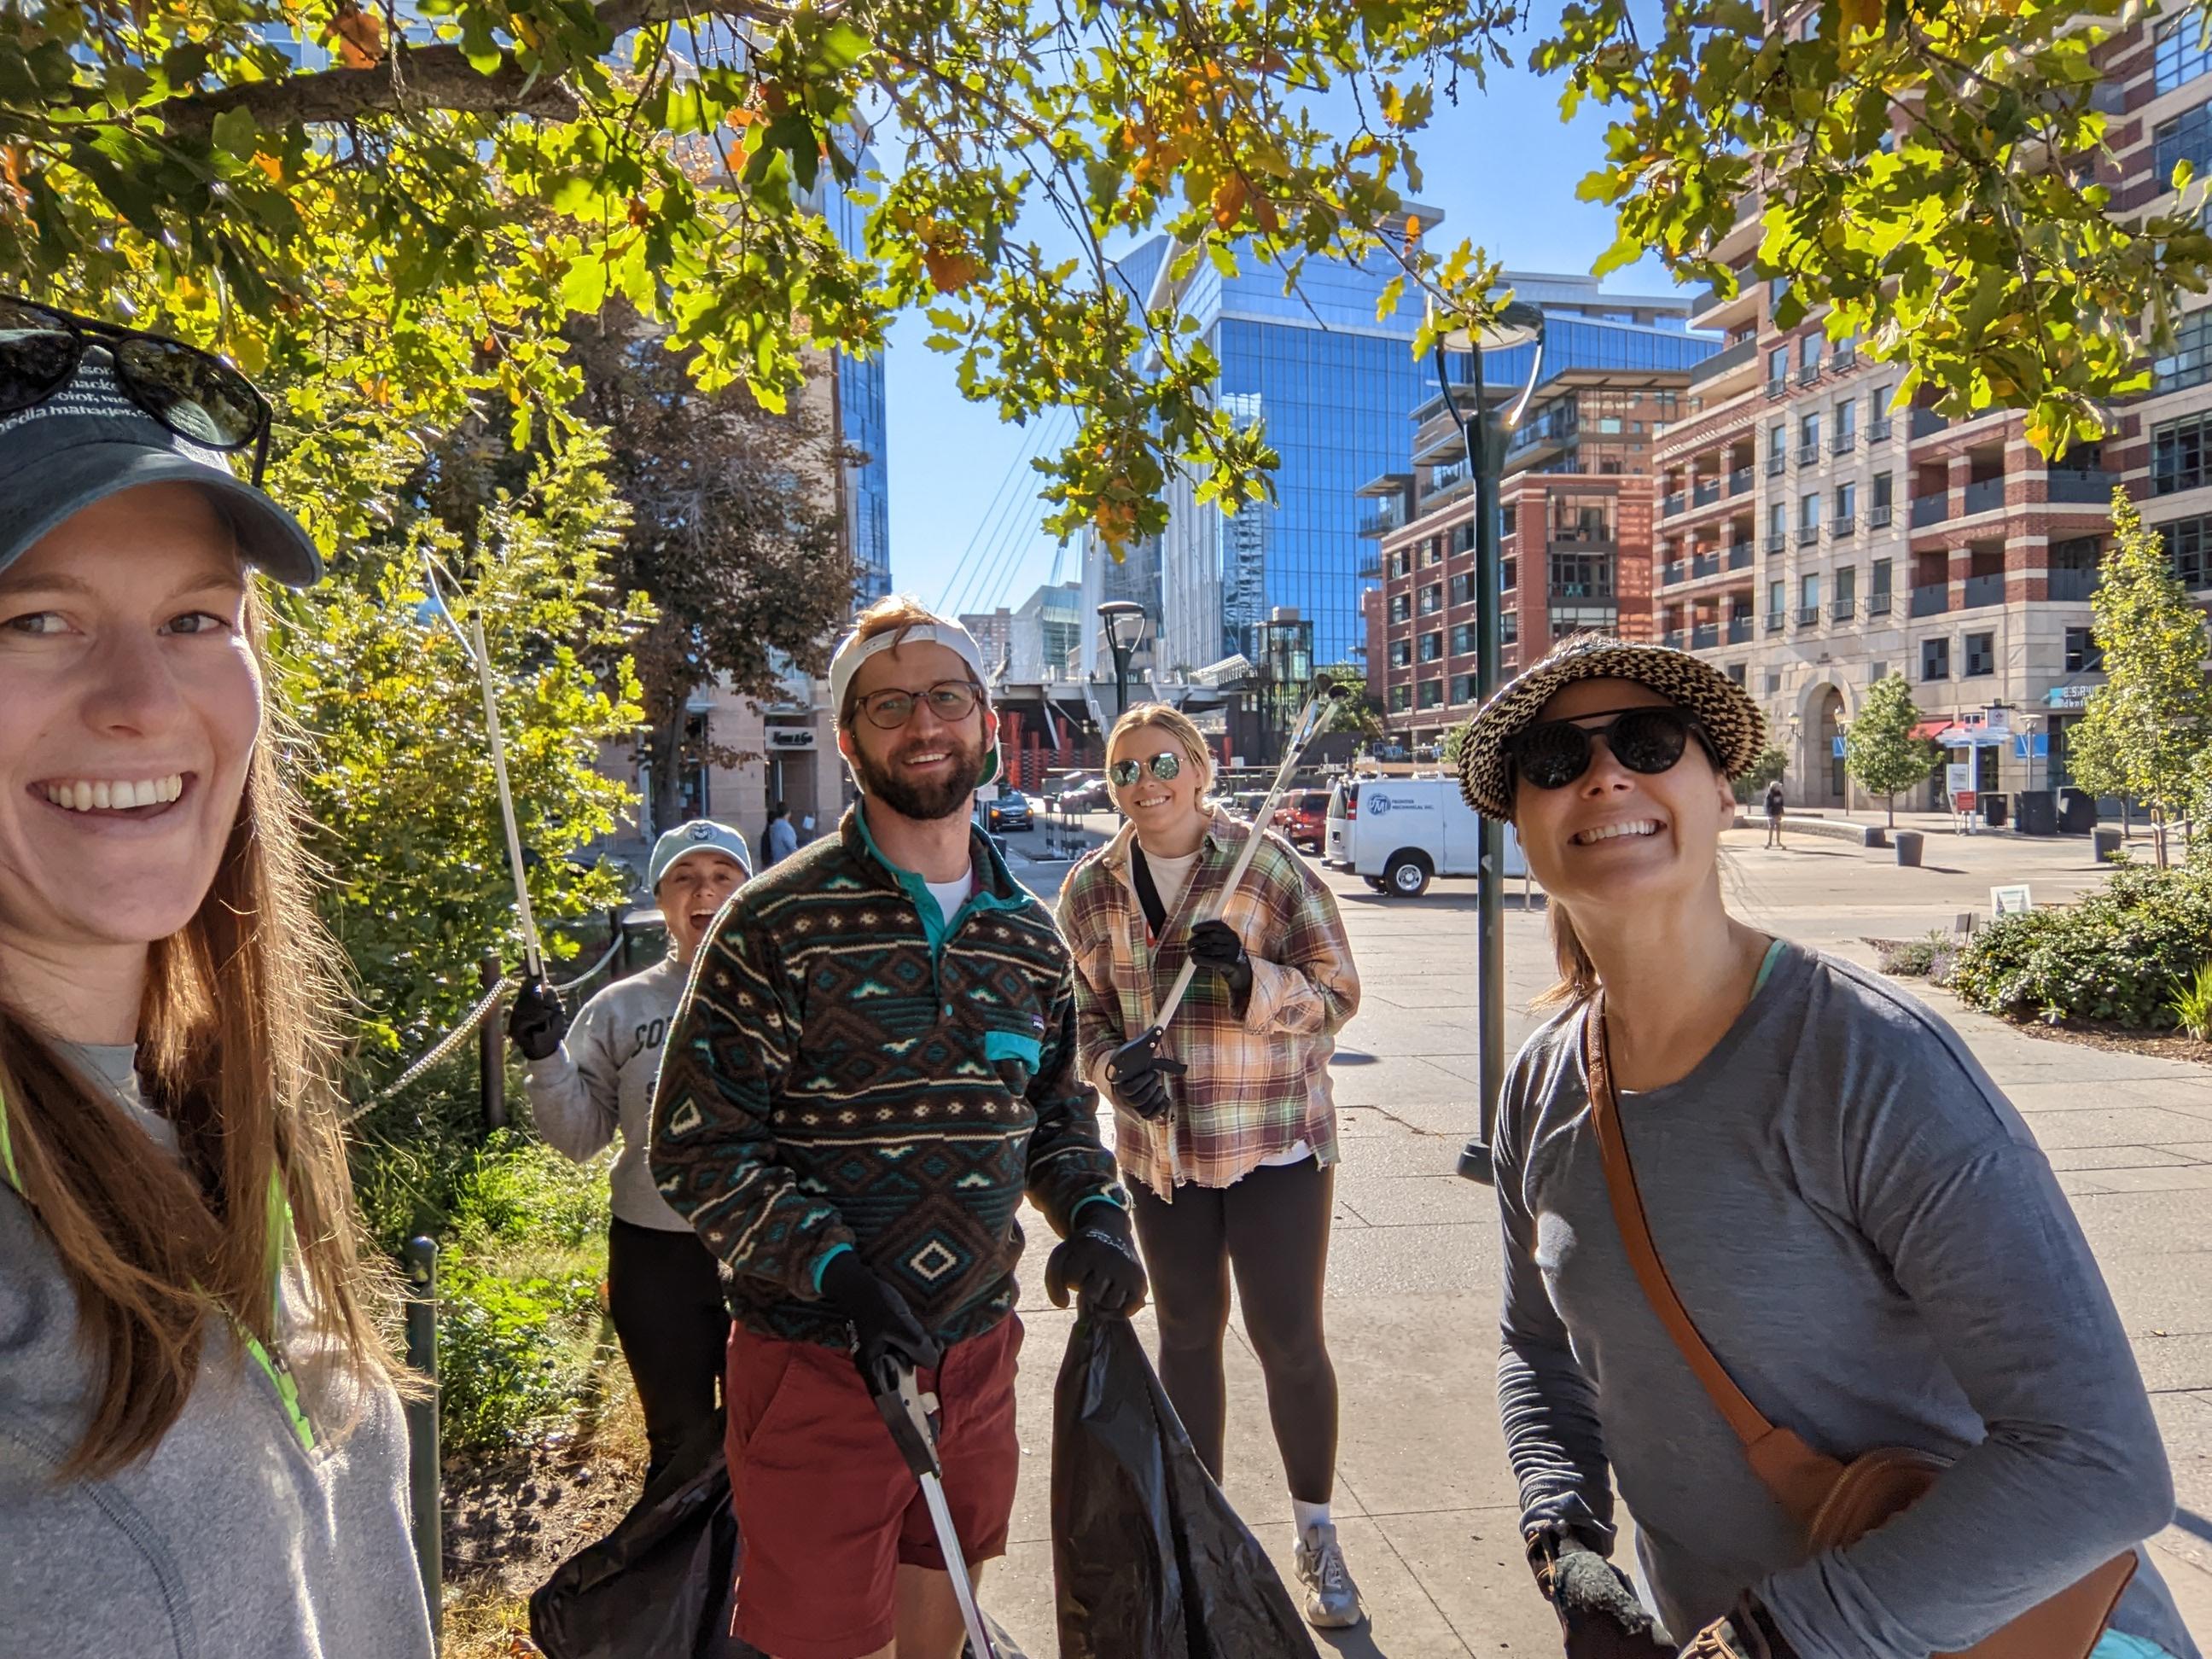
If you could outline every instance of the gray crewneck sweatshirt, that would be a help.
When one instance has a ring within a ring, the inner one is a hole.
[[[1610,1211],[1581,1065],[1579,1009],[1540,1029],[1516,1060],[1503,1095],[1496,1151],[1505,1261],[1498,1397],[1528,1525],[1559,1519],[1610,1536],[1609,1471],[1636,1522],[1640,1559],[1663,1617],[1680,1640],[1727,1612],[1740,1590],[1756,1589],[1802,1659],[1917,1659],[1963,1649],[2170,1521],[2171,1474],[2132,1352],[2086,1241],[2030,1132],[1953,1031],[1917,1000],[1853,966],[1791,946],[1716,1048],[1683,1080],[1622,1099],[1623,1127],[1655,1244],[1684,1304],[1722,1365],[1764,1414],[1842,1461],[1888,1444],[1920,1447],[1957,1462],[1906,1514],[1850,1547],[1802,1560],[1797,1535],[1641,1294]],[[2184,1659],[2200,1659],[2166,1588],[2145,1557],[2112,1624]]]
[[[94,1379],[78,1337],[74,1293],[38,1219],[9,1186],[0,1182],[0,1653],[61,1659],[429,1659],[431,1631],[408,1524],[408,1436],[398,1398],[389,1388],[357,1391],[297,1314],[307,1291],[296,1272],[285,1274],[286,1350],[317,1444],[302,1445],[269,1378],[248,1357],[228,1327],[210,1322],[199,1374],[183,1413],[152,1454],[106,1480],[55,1483],[54,1472],[82,1430]],[[173,1151],[174,1127],[142,1103],[128,1048],[65,1050],[92,1082],[105,1081],[130,1117]]]

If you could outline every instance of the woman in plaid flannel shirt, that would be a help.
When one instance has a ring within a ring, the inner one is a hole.
[[[1203,737],[1179,711],[1156,702],[1130,708],[1114,726],[1108,746],[1109,782],[1127,822],[1112,842],[1079,863],[1065,883],[1058,918],[1073,958],[1082,1070],[1116,1106],[1116,1157],[1128,1182],[1160,1329],[1159,1376],[1206,1468],[1219,1480],[1226,1423],[1223,1352],[1233,1269],[1251,1340],[1261,1361],[1298,1528],[1297,1561],[1309,1621],[1323,1629],[1357,1625],[1362,1612],[1329,1517],[1338,1428],[1337,1383],[1323,1338],[1322,1301],[1338,1140],[1328,1068],[1335,1032],[1358,1007],[1358,981],[1334,896],[1287,842],[1261,826],[1238,823],[1206,798],[1212,771]],[[1147,1066],[1109,1080],[1105,1063],[1131,1037],[1145,1031],[1187,957],[1202,969]],[[1243,842],[1255,834],[1265,839],[1224,916],[1208,921]]]

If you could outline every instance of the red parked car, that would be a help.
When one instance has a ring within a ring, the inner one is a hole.
[[[1287,797],[1276,811],[1272,825],[1295,846],[1318,854],[1324,842],[1329,793],[1326,791],[1299,791]]]

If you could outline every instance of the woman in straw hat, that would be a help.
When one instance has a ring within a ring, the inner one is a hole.
[[[1573,1656],[1674,1655],[1673,1629],[1700,1659],[1916,1659],[1966,1649],[2080,1581],[2110,1585],[2099,1659],[2198,1653],[2140,1545],[2172,1516],[2170,1470],[2127,1338],[2082,1234],[2030,1132],[1958,1036],[1926,1006],[1874,974],[1747,927],[1723,902],[1718,853],[1736,809],[1730,786],[1760,751],[1762,719],[1740,687],[1686,653],[1591,636],[1571,641],[1504,688],[1477,714],[1461,757],[1462,790],[1479,811],[1510,822],[1550,902],[1559,1006],[1510,1067],[1494,1146],[1504,1254],[1499,1399],[1531,1562]],[[1854,1542],[1815,1549],[1802,1498],[1854,1459],[1881,1448],[1912,1448],[1941,1473],[1903,1514]],[[1611,1565],[1615,1484],[1636,1523],[1638,1561],[1663,1626]],[[1670,1283],[1686,1319],[1669,1325],[1658,1280]],[[1783,1472],[1771,1454],[1801,1441],[1810,1447]],[[1631,1250],[1640,1225],[1655,1253]]]

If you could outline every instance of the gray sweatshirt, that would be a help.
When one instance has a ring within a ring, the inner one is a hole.
[[[691,1226],[661,1199],[647,1164],[653,1092],[667,1031],[685,987],[689,971],[671,957],[645,971],[608,986],[586,1002],[556,1052],[526,1068],[526,1086],[537,1129],[547,1142],[571,1158],[585,1161],[605,1148],[619,1132],[623,1143],[611,1175],[611,1209],[616,1218],[635,1225],[667,1231],[691,1232]]]
[[[93,1370],[77,1340],[75,1296],[41,1225],[14,1190],[0,1182],[0,1653],[61,1659],[428,1659],[430,1627],[408,1527],[408,1436],[398,1398],[387,1387],[359,1395],[294,1316],[286,1350],[318,1442],[311,1451],[296,1437],[273,1386],[225,1327],[210,1324],[198,1377],[182,1415],[150,1455],[105,1480],[56,1485],[53,1474],[86,1420]],[[79,1051],[90,1069],[107,1074],[128,1111],[172,1146],[168,1124],[140,1105],[126,1049]],[[304,1285],[287,1273],[286,1307],[301,1307]]]
[[[1644,1299],[1609,1208],[1579,1053],[1580,1011],[1555,1018],[1528,1042],[1507,1078],[1495,1150],[1505,1260],[1498,1398],[1528,1524],[1561,1519],[1609,1537],[1608,1469],[1637,1523],[1640,1562],[1669,1628],[1684,1641],[1753,1588],[1803,1659],[1917,1659],[1964,1649],[2096,1565],[2159,1531],[2174,1511],[2170,1471],[2132,1352],[2086,1241],[2030,1132],[1953,1031],[1917,1000],[1850,965],[1790,945],[1719,1045],[1683,1080],[1622,1099],[1624,1129],[1656,1248],[1684,1304],[1722,1364],[1764,1414],[1843,1461],[1885,1444],[1917,1446],[1957,1462],[1904,1516],[1851,1547],[1802,1561],[1797,1535]],[[2113,1622],[2185,1659],[2199,1657],[2165,1587],[2145,1557]]]

